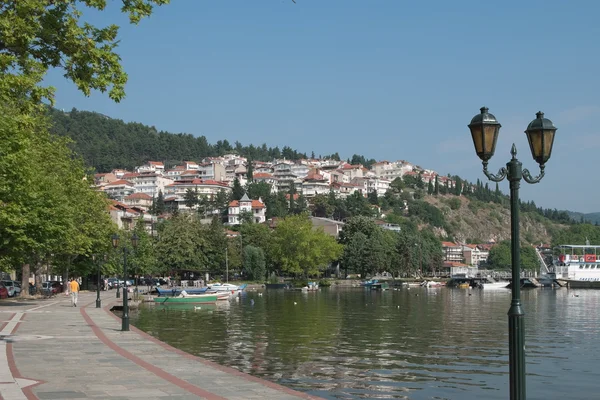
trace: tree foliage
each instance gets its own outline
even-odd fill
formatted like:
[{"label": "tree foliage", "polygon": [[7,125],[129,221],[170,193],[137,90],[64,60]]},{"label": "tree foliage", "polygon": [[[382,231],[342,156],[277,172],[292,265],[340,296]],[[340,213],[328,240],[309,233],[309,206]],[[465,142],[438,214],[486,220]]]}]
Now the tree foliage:
[{"label": "tree foliage", "polygon": [[279,222],[273,235],[273,245],[272,252],[274,261],[280,266],[283,272],[304,276],[317,275],[324,271],[328,264],[338,258],[342,252],[342,248],[333,237],[327,234],[321,229],[313,229],[312,223],[305,214],[290,215]]}]

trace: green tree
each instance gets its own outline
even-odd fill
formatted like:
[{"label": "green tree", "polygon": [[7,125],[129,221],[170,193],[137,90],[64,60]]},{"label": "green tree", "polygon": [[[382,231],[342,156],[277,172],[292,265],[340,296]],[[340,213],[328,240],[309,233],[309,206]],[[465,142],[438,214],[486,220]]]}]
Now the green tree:
[{"label": "green tree", "polygon": [[[31,104],[39,104],[43,98],[53,101],[52,90],[41,88],[38,84],[49,68],[62,68],[66,78],[72,81],[88,97],[92,90],[108,91],[110,98],[119,102],[125,95],[124,88],[127,81],[127,76],[121,65],[121,59],[115,51],[118,44],[118,26],[113,24],[103,28],[98,28],[87,22],[83,24],[80,19],[87,7],[102,12],[106,6],[106,0],[64,0],[60,1],[40,0],[29,1],[4,1],[0,11],[0,92],[11,93],[21,98],[28,98]],[[168,3],[168,0],[123,0],[121,10],[128,15],[131,23],[136,24],[143,18],[151,14],[154,6]]]},{"label": "green tree", "polygon": [[257,280],[261,281],[265,279],[266,273],[266,269],[265,256],[263,250],[259,248],[252,246],[244,246],[244,269],[248,276],[248,279],[253,280]]},{"label": "green tree", "polygon": [[154,204],[154,208],[153,213],[156,215],[161,215],[165,213],[166,209],[164,198],[164,196],[162,190],[159,190],[158,195]]},{"label": "green tree", "polygon": [[316,217],[325,217],[327,218],[331,217],[333,210],[333,205],[330,204],[327,196],[321,194],[314,197],[313,196],[311,208],[312,210],[312,215]]},{"label": "green tree", "polygon": [[[511,243],[508,239],[497,244],[490,249],[488,260],[488,264],[491,269],[511,269],[512,265],[511,252]],[[537,270],[539,267],[539,263],[533,247],[529,246],[520,246],[520,252],[521,264],[520,268],[523,270]]]},{"label": "green tree", "polygon": [[286,217],[278,223],[273,235],[272,252],[274,260],[281,267],[282,271],[291,274],[307,276],[320,274],[327,266],[331,262],[337,259],[341,254],[342,248],[333,237],[327,234],[321,229],[313,229],[312,223],[305,214],[299,214]]},{"label": "green tree", "polygon": [[186,206],[190,209],[191,209],[198,205],[199,203],[199,198],[197,189],[193,190],[188,188],[185,193],[184,196],[184,202]]},{"label": "green tree", "polygon": [[379,201],[378,196],[376,191],[371,191],[373,192],[368,193],[367,199],[368,197],[368,202],[372,205],[379,205]]},{"label": "green tree", "polygon": [[199,234],[201,228],[200,224],[197,220],[186,214],[179,214],[164,222],[160,228],[160,239],[155,246],[155,252],[158,265],[161,272],[165,274],[169,274],[173,271],[182,270],[195,270],[200,271],[205,270],[208,262],[208,258],[202,249],[207,247],[204,236]]},{"label": "green tree", "polygon": [[253,182],[253,169],[252,160],[250,159],[248,159],[246,177],[249,184]]},{"label": "green tree", "polygon": [[233,182],[232,192],[231,197],[232,200],[238,200],[238,201],[243,197],[244,193],[245,193],[243,188],[240,183],[239,179],[236,177]]}]

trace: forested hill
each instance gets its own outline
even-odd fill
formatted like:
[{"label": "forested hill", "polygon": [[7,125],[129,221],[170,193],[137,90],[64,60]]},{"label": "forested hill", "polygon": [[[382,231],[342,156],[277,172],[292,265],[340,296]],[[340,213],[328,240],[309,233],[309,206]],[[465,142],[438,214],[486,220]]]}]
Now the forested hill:
[{"label": "forested hill", "polygon": [[73,110],[66,112],[55,109],[49,109],[53,124],[52,132],[73,139],[74,150],[83,157],[87,165],[94,167],[99,172],[107,172],[117,168],[133,169],[149,160],[162,161],[168,166],[185,161],[198,161],[204,157],[217,156],[233,152],[252,159],[265,161],[284,157],[288,159],[308,158],[306,154],[301,153],[286,146],[281,149],[277,147],[269,147],[265,144],[258,146],[250,145],[244,146],[237,141],[232,145],[225,139],[211,145],[204,136],[196,137],[190,134],[173,134],[139,123],[129,123],[94,112]]}]

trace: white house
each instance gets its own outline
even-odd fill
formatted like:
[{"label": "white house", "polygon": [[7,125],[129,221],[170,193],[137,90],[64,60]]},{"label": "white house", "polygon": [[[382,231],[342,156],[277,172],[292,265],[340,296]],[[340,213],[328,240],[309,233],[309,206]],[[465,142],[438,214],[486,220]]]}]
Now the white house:
[{"label": "white house", "polygon": [[246,194],[239,200],[230,201],[228,215],[228,225],[237,225],[241,223],[240,217],[242,213],[251,213],[253,219],[255,223],[262,223],[266,221],[266,217],[265,214],[266,208],[261,199],[257,200],[251,200]]},{"label": "white house", "polygon": [[131,182],[122,179],[109,183],[102,187],[102,190],[107,193],[108,197],[115,200],[122,201],[126,197],[130,195],[135,192],[135,185]]},{"label": "white house", "polygon": [[135,187],[135,191],[138,193],[143,193],[149,195],[151,198],[157,196],[160,191],[165,192],[165,187],[173,183],[173,179],[166,178],[161,175],[157,173],[151,172],[141,173],[131,180]]},{"label": "white house", "polygon": [[197,192],[199,196],[204,196],[211,201],[220,191],[231,192],[231,188],[225,183],[212,180],[206,180],[195,178],[197,179],[185,180],[181,180],[177,181],[172,184],[165,187],[165,202],[167,197],[169,197],[170,201],[174,201],[178,208],[182,210],[188,208],[185,204],[185,195],[188,189]]}]

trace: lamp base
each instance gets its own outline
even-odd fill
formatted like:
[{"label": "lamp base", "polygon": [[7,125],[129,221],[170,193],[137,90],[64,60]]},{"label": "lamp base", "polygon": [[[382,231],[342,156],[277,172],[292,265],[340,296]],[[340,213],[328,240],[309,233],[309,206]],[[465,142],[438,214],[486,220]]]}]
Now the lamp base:
[{"label": "lamp base", "polygon": [[96,299],[96,308],[101,308],[101,301],[100,299]]}]

